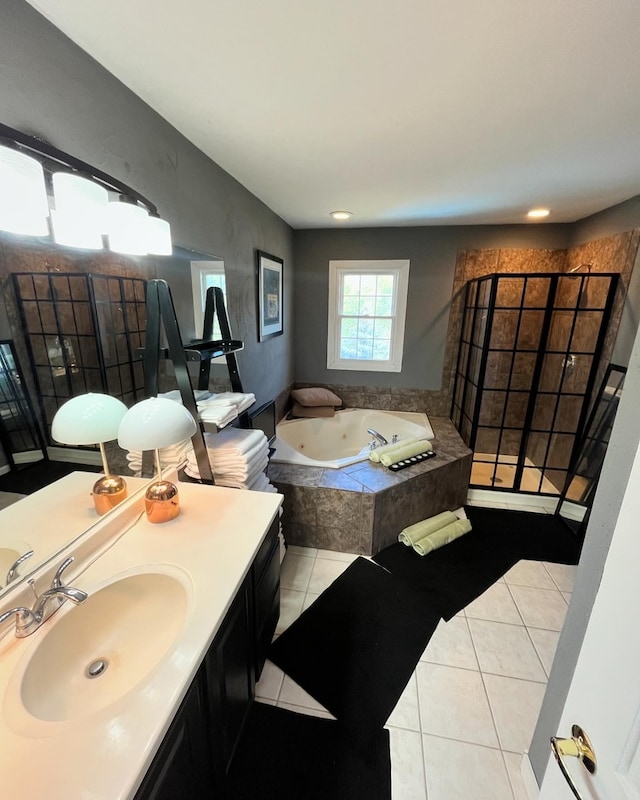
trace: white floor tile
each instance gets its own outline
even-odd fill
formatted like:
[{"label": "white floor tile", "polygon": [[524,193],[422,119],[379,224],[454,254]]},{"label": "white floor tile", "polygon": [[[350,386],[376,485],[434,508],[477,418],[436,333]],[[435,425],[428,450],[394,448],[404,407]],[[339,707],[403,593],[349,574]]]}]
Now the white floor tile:
[{"label": "white floor tile", "polygon": [[521,773],[521,764],[523,755],[514,753],[504,752],[503,754],[514,797],[514,800],[530,800]]},{"label": "white floor tile", "polygon": [[277,706],[281,708],[287,709],[292,711],[310,716],[318,717],[328,719],[336,719],[329,712],[322,708],[312,708],[305,706],[295,705],[297,704],[282,701],[278,701]]},{"label": "white floor tile", "polygon": [[572,596],[572,592],[563,592],[565,591],[561,592],[561,593],[567,604],[568,605],[570,604]]},{"label": "white floor tile", "polygon": [[304,611],[311,606],[314,601],[321,595],[313,593],[307,591],[304,601],[302,610]]},{"label": "white floor tile", "polygon": [[560,634],[558,631],[552,631],[534,628],[529,628],[528,632],[531,638],[548,677],[549,676]]},{"label": "white floor tile", "polygon": [[348,562],[334,560],[323,558],[316,558],[310,577],[307,589],[309,592],[319,594],[329,587],[338,576],[349,566]]},{"label": "white floor tile", "polygon": [[469,619],[468,623],[480,666],[481,671],[494,674],[543,682],[546,680],[546,674],[525,627],[483,620]]},{"label": "white floor tile", "polygon": [[393,727],[406,729],[419,732],[420,730],[420,718],[416,676],[414,672],[410,679],[393,711],[387,721],[387,725]]},{"label": "white floor tile", "polygon": [[462,616],[457,616],[446,622],[442,619],[419,660],[423,661],[468,669],[478,669],[478,664],[470,634],[466,617]]},{"label": "white floor tile", "polygon": [[394,728],[389,728],[390,736],[392,796],[393,800],[427,800],[422,745],[422,738],[419,732]]},{"label": "white floor tile", "polygon": [[567,609],[567,604],[559,591],[511,585],[509,588],[526,626],[558,631],[562,629]]},{"label": "white floor tile", "polygon": [[282,670],[270,661],[268,659],[264,665],[260,679],[256,685],[256,697],[260,699],[277,701],[284,678]]},{"label": "white floor tile", "polygon": [[572,592],[574,587],[575,578],[577,571],[577,566],[573,565],[567,565],[548,562],[544,562],[544,566],[554,581],[559,590],[566,592]]},{"label": "white floor tile", "polygon": [[332,560],[342,561],[350,563],[359,558],[358,554],[321,549],[317,549],[317,556],[320,558],[326,558]]},{"label": "white floor tile", "polygon": [[494,747],[498,747],[498,741],[480,672],[421,662],[417,666],[418,690],[422,731],[435,735]]},{"label": "white floor tile", "polygon": [[289,676],[285,674],[278,700],[278,705],[285,703],[310,709],[328,711],[321,704],[294,681]]},{"label": "white floor tile", "polygon": [[545,690],[545,684],[494,675],[483,674],[483,676],[502,749],[512,752],[521,753],[528,749],[538,717]]},{"label": "white floor tile", "polygon": [[299,555],[309,557],[315,557],[318,552],[316,548],[292,545],[287,545],[287,554]]},{"label": "white floor tile", "polygon": [[502,583],[496,583],[464,609],[467,617],[521,625],[523,621],[506,584]]},{"label": "white floor tile", "polygon": [[514,800],[502,754],[500,751],[464,742],[456,742],[429,735],[423,735],[424,753],[428,800]]},{"label": "white floor tile", "polygon": [[315,559],[302,556],[287,552],[281,566],[281,588],[305,592],[315,563]]},{"label": "white floor tile", "polygon": [[283,632],[298,618],[302,611],[305,598],[305,592],[282,588],[280,596],[280,616],[275,633],[279,634]]},{"label": "white floor tile", "polygon": [[521,560],[515,565],[505,574],[504,579],[507,584],[519,585],[547,589],[557,589],[556,585],[547,571],[544,565],[540,562]]}]

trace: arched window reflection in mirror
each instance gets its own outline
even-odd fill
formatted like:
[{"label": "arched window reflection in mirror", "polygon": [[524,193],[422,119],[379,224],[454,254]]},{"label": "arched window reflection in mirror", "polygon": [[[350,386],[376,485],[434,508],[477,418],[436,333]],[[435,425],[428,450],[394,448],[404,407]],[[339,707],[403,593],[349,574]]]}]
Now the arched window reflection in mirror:
[{"label": "arched window reflection in mirror", "polygon": [[610,363],[592,409],[581,441],[573,461],[556,513],[561,516],[566,523],[577,536],[583,537],[610,437],[624,383],[626,368]]}]

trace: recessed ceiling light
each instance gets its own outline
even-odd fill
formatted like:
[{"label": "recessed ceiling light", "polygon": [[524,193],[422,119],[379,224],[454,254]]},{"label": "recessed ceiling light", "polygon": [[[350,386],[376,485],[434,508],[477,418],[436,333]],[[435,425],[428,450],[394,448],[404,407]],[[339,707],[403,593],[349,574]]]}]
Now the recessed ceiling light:
[{"label": "recessed ceiling light", "polygon": [[330,215],[333,219],[342,221],[350,218],[353,216],[352,212],[347,211],[343,210],[334,211],[330,212]]},{"label": "recessed ceiling light", "polygon": [[545,208],[534,208],[527,213],[527,216],[532,219],[539,219],[547,217],[550,213],[550,210]]}]

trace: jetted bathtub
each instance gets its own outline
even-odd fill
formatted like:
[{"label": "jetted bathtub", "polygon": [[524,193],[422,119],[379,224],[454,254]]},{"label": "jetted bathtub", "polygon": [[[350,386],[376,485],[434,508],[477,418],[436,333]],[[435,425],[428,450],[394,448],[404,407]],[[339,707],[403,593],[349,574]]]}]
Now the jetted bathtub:
[{"label": "jetted bathtub", "polygon": [[276,426],[275,452],[271,457],[271,461],[275,462],[337,469],[368,458],[369,444],[373,438],[366,429],[374,429],[391,443],[394,435],[401,441],[414,438],[433,439],[434,434],[426,414],[420,413],[350,408],[338,412],[331,418],[311,418],[284,420]]}]

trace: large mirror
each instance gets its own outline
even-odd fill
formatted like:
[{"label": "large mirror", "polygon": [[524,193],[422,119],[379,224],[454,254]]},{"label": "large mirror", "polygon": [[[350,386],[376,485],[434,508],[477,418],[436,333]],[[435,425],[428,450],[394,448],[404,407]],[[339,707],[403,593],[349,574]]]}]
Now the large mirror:
[{"label": "large mirror", "polygon": [[[134,257],[81,251],[0,233],[0,278],[3,290],[0,307],[0,500],[4,492],[30,494],[74,470],[101,471],[98,447],[69,448],[51,440],[51,422],[58,408],[70,397],[90,391],[106,392],[130,405],[144,398],[142,366],[136,350],[144,345],[145,322],[144,281],[156,277],[165,279],[170,286],[184,343],[201,337],[203,298],[209,285],[225,287],[224,261],[218,257],[175,246],[171,256]],[[74,520],[65,537],[45,531],[17,531],[12,523],[13,514],[3,511],[0,520],[0,595],[12,588],[68,545],[88,532],[99,520],[90,496],[93,479],[89,477],[75,499]],[[133,478],[124,452],[113,442],[105,444],[111,472]],[[17,578],[6,586],[6,567],[30,548],[35,552],[19,566]],[[173,388],[170,368],[165,373],[166,389]]]},{"label": "large mirror", "polygon": [[585,431],[558,505],[557,513],[578,537],[583,537],[610,437],[624,383],[626,368],[611,363],[608,368],[586,425]]}]

